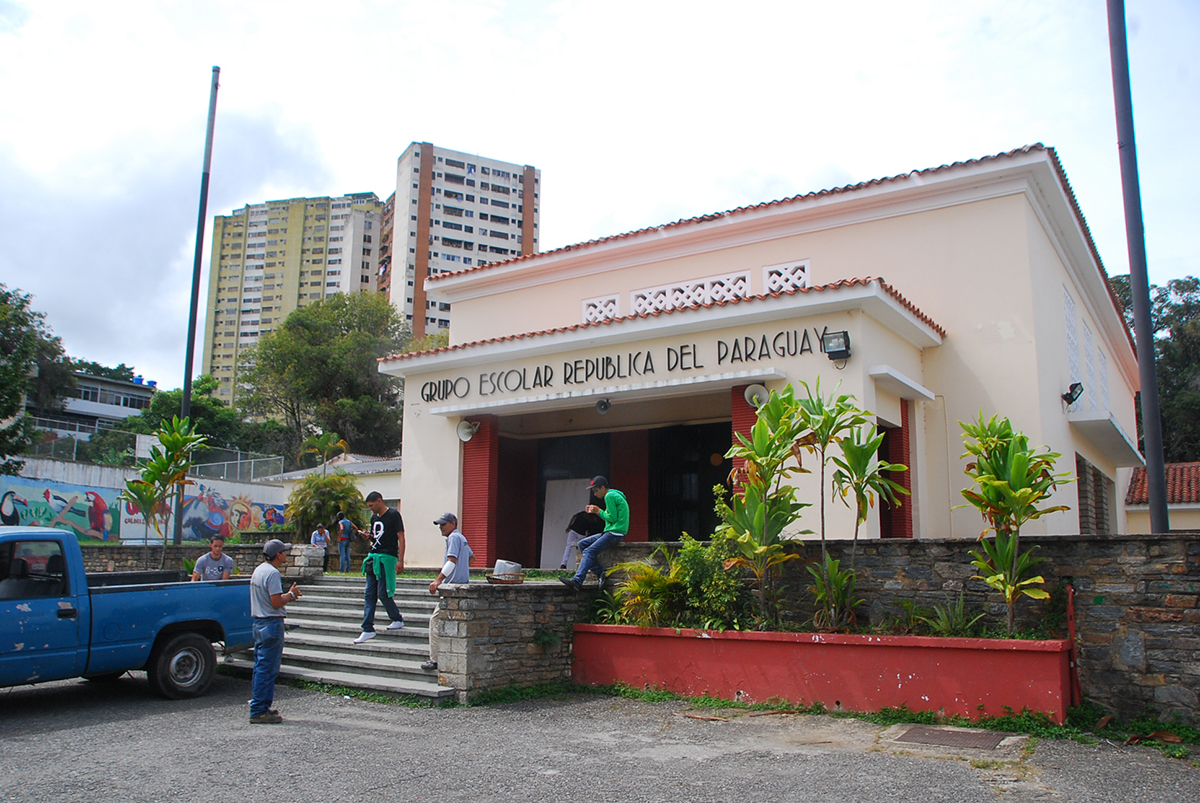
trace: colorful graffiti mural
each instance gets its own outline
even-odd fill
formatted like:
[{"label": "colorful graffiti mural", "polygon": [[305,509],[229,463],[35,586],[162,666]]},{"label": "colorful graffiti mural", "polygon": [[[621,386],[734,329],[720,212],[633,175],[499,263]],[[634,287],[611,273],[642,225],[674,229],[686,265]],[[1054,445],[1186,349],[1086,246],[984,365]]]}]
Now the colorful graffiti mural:
[{"label": "colorful graffiti mural", "polygon": [[[119,499],[119,489],[74,485],[48,480],[19,477],[0,477],[0,524],[53,527],[74,532],[82,540],[94,540],[112,543],[160,543],[151,530],[147,534],[146,521],[137,506]],[[248,529],[257,529],[284,522],[283,506],[256,502],[246,496],[236,496],[228,500],[213,488],[199,485],[187,488],[184,496],[183,539],[208,542],[216,533],[228,538]]]}]

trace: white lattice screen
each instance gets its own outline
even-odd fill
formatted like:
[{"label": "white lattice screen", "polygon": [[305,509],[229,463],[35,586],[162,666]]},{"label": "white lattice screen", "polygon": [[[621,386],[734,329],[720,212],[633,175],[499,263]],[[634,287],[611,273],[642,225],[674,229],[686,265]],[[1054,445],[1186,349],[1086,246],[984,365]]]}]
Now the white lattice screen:
[{"label": "white lattice screen", "polygon": [[790,292],[808,287],[808,262],[795,262],[776,265],[763,266],[763,284],[765,291],[769,293],[780,292]]},{"label": "white lattice screen", "polygon": [[669,309],[699,305],[750,297],[750,273],[744,272],[632,291],[631,296],[631,314],[646,314]]},{"label": "white lattice screen", "polygon": [[619,300],[617,295],[608,296],[584,300],[582,304],[582,319],[584,323],[593,323],[618,317],[619,311]]}]

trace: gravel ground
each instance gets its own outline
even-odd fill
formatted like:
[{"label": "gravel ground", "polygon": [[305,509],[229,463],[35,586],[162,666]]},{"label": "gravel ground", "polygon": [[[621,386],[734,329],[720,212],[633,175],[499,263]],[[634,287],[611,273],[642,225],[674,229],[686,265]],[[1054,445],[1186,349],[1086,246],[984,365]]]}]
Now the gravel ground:
[{"label": "gravel ground", "polygon": [[247,723],[249,682],[219,674],[208,696],[196,701],[168,702],[152,697],[140,672],[111,685],[67,681],[0,691],[0,801],[193,801],[268,800],[272,803],[322,803],[340,801],[689,801],[918,801],[922,803],[990,801],[1200,801],[1200,769],[1147,748],[1041,740],[1028,752],[1018,739],[996,752],[927,750],[888,741],[898,730],[858,721],[815,716],[749,716],[734,713],[726,722],[687,718],[684,703],[652,703],[590,695],[474,708],[426,709],[376,704],[282,686],[275,702],[286,719],[281,726],[252,726]]}]

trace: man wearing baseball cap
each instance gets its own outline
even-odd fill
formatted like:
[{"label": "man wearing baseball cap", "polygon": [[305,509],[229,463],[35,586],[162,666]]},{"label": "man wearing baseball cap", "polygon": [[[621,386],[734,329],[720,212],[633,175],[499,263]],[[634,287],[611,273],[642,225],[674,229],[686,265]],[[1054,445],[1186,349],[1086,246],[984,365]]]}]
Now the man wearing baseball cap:
[{"label": "man wearing baseball cap", "polygon": [[287,602],[298,600],[301,595],[295,582],[287,593],[283,593],[280,569],[286,561],[290,545],[273,538],[262,547],[265,560],[253,572],[250,585],[252,628],[255,644],[255,658],[252,683],[252,695],[249,722],[253,724],[278,724],[283,720],[277,710],[271,709],[276,678],[279,672],[284,642],[284,620]]},{"label": "man wearing baseball cap", "polygon": [[604,532],[583,538],[579,543],[582,555],[578,569],[573,578],[560,578],[561,582],[577,591],[582,589],[583,584],[589,572],[595,572],[603,588],[604,578],[599,555],[611,545],[622,542],[628,531],[630,515],[627,501],[623,493],[610,487],[607,477],[595,476],[588,489],[595,497],[604,501],[605,505],[604,509],[590,504],[585,507],[586,512],[598,514],[605,524]]},{"label": "man wearing baseball cap", "polygon": [[[447,540],[445,549],[444,564],[437,577],[429,586],[430,593],[434,595],[443,583],[469,583],[469,563],[474,554],[465,538],[458,528],[458,520],[454,513],[447,512],[433,522]],[[438,639],[437,635],[438,623],[446,618],[446,611],[439,605],[431,617],[429,625],[429,639],[430,659],[422,664],[421,668],[426,671],[434,671],[438,669]]]}]

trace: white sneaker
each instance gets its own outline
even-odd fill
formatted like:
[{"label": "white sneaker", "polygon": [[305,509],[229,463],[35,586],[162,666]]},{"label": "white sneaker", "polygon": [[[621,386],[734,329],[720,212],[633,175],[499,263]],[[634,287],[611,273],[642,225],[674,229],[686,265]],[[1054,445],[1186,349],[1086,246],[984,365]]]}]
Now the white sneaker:
[{"label": "white sneaker", "polygon": [[405,627],[405,623],[402,621],[393,621],[385,628],[388,630],[396,630],[401,629]]},{"label": "white sneaker", "polygon": [[376,632],[367,632],[365,631],[360,634],[361,635],[352,641],[356,644],[361,644],[367,641],[376,637]]}]

